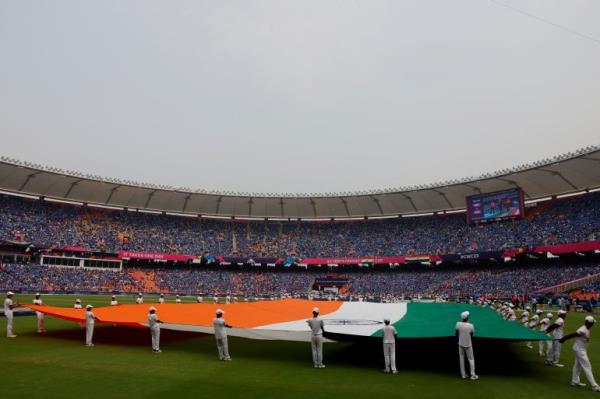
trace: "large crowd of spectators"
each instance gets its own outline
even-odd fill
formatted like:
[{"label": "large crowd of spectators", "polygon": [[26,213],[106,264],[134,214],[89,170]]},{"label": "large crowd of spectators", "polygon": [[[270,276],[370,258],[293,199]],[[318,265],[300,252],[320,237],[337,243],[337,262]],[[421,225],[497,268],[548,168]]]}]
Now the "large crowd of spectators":
[{"label": "large crowd of spectators", "polygon": [[155,280],[161,291],[184,293],[190,295],[196,293],[212,294],[220,296],[232,294],[249,297],[295,295],[306,294],[311,288],[315,277],[313,273],[298,271],[294,272],[274,271],[229,271],[207,270],[179,270],[159,269],[151,273],[155,273]]},{"label": "large crowd of spectators", "polygon": [[448,297],[487,296],[495,298],[506,298],[516,295],[531,294],[541,289],[591,275],[600,273],[600,265],[585,265],[572,266],[561,265],[552,267],[544,266],[510,268],[504,267],[461,270],[452,269],[403,272],[394,273],[384,272],[365,273],[351,276],[350,293],[362,295],[423,296],[432,297],[437,296]]},{"label": "large crowd of spectators", "polygon": [[0,290],[25,291],[46,291],[69,292],[74,291],[107,292],[117,291],[126,292],[134,292],[138,285],[134,276],[130,273],[126,272],[91,269],[87,268],[57,267],[35,265],[5,264],[0,266]]},{"label": "large crowd of spectators", "polygon": [[[48,266],[7,264],[0,267],[0,290],[76,292],[157,292],[190,295],[206,295],[252,297],[296,295],[309,295],[314,287],[315,279],[326,275],[324,271],[302,270],[221,270],[200,268],[190,269],[159,268],[153,269],[125,269],[118,271]],[[337,279],[348,279],[343,293],[357,297],[393,297],[397,298],[434,297],[479,297],[508,298],[512,296],[532,293],[542,288],[600,273],[600,265],[559,265],[554,266],[478,268],[462,268],[450,267],[440,270],[433,268],[417,268],[383,271],[361,270],[334,274]],[[152,288],[148,288],[147,281],[152,281]]]},{"label": "large crowd of spectators", "polygon": [[115,253],[122,249],[148,252],[198,254],[206,252],[219,256],[282,257],[290,255],[305,257],[387,256],[421,254],[446,254],[497,250],[594,240],[600,231],[600,193],[592,193],[583,196],[558,200],[529,208],[525,219],[476,225],[467,225],[464,214],[451,214],[412,218],[342,222],[301,222],[214,220],[72,206],[0,195],[0,240],[12,240],[16,238],[39,245],[60,247],[73,246]]}]

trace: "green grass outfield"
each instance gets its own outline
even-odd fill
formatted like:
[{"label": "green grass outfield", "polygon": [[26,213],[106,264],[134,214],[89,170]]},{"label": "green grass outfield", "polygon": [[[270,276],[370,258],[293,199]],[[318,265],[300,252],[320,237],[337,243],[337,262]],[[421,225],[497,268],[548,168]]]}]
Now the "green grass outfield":
[{"label": "green grass outfield", "polygon": [[[94,339],[95,348],[84,348],[84,331],[76,324],[46,317],[47,334],[37,335],[35,316],[15,317],[16,339],[5,339],[5,319],[0,317],[0,363],[3,371],[0,398],[209,398],[341,398],[348,399],[371,398],[511,398],[571,398],[600,397],[588,388],[573,388],[569,386],[573,357],[570,342],[563,346],[561,361],[566,367],[562,369],[543,366],[543,360],[521,343],[489,342],[475,342],[475,355],[480,381],[461,380],[458,376],[458,357],[455,341],[434,340],[402,341],[397,342],[399,375],[387,375],[382,372],[383,361],[380,343],[326,343],[324,354],[326,369],[312,369],[309,343],[274,341],[255,341],[230,337],[229,344],[233,362],[217,361],[215,342],[212,336],[166,331],[161,332],[162,354],[151,353],[149,331],[109,326],[96,326]],[[589,355],[596,372],[600,372],[600,328],[593,331]],[[45,304],[61,306],[72,306],[75,296],[43,296]],[[110,296],[80,296],[84,305],[107,306]],[[584,314],[569,314],[565,332],[570,332],[583,323]],[[32,296],[16,296],[18,302],[31,303]],[[118,297],[121,303],[133,302],[135,297]],[[146,297],[146,303],[155,302],[156,298]],[[184,302],[192,302],[193,298],[184,298]]]}]

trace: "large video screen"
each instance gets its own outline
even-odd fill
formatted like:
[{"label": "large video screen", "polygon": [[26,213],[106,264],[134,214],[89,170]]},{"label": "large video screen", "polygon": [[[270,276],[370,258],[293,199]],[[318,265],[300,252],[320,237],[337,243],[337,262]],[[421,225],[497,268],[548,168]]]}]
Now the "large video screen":
[{"label": "large video screen", "polygon": [[470,196],[466,198],[467,202],[467,223],[494,221],[506,219],[520,218],[524,218],[524,206],[523,191],[518,188],[509,190],[496,192],[485,194]]}]

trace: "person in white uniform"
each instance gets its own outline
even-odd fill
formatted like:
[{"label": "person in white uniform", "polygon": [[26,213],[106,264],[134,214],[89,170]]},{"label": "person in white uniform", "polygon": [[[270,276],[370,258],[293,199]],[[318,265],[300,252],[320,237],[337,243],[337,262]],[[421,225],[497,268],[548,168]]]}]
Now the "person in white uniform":
[{"label": "person in white uniform", "polygon": [[216,304],[218,303],[218,298],[215,294],[215,296],[213,296],[213,303]]},{"label": "person in white uniform", "polygon": [[224,311],[220,309],[216,309],[216,316],[213,320],[213,324],[218,352],[219,360],[226,361],[232,361],[228,351],[228,342],[226,328],[232,328],[232,326],[226,323],[225,319],[223,317]]},{"label": "person in white uniform", "polygon": [[155,353],[161,353],[160,346],[160,323],[163,323],[158,317],[156,313],[156,307],[149,307],[149,314],[147,319],[150,329],[151,335],[152,351]]},{"label": "person in white uniform", "polygon": [[[75,303],[74,304],[74,309],[82,309],[81,299],[76,299]],[[85,321],[81,322],[79,324],[81,329],[85,328]]]},{"label": "person in white uniform", "polygon": [[521,314],[520,320],[522,325],[526,327],[527,327],[529,320],[529,314],[530,308],[528,305],[523,312]]},{"label": "person in white uniform", "polygon": [[[539,314],[534,314],[528,322],[526,326],[527,327],[533,330],[535,330],[539,322]],[[533,348],[532,342],[531,341],[527,341],[526,343],[526,347],[531,348]]]},{"label": "person in white uniform", "polygon": [[324,324],[323,320],[319,316],[319,309],[315,307],[312,312],[314,318],[307,320],[307,322],[311,330],[311,346],[312,352],[313,364],[315,368],[325,368],[325,365],[323,363],[323,340]]},{"label": "person in white uniform", "polygon": [[165,301],[164,294],[160,294],[158,301],[159,304],[164,304]]},{"label": "person in white uniform", "polygon": [[225,298],[225,302],[226,304],[230,304],[231,302],[231,296],[229,295],[228,294]]},{"label": "person in white uniform", "polygon": [[[547,356],[551,346],[552,341],[548,340],[544,341],[540,340],[538,344],[538,348],[539,348],[538,352],[539,356]],[[553,317],[553,313],[547,313],[545,318],[542,319],[539,324],[539,331],[546,333],[546,330],[550,324]]]},{"label": "person in white uniform", "polygon": [[516,313],[514,309],[514,305],[511,303],[508,308],[507,315],[507,320],[512,321],[516,321]]},{"label": "person in white uniform", "polygon": [[182,302],[179,295],[177,293],[175,301],[176,304],[181,304]]},{"label": "person in white uniform", "polygon": [[197,303],[203,303],[203,297],[201,296],[197,296],[196,301],[197,299]]},{"label": "person in white uniform", "polygon": [[112,295],[114,296],[111,296],[110,306],[114,306],[118,305],[118,301],[116,300],[116,296]]},{"label": "person in white uniform", "polygon": [[[37,333],[42,333],[46,332],[45,325],[45,318],[44,313],[37,311],[36,310],[37,324]],[[36,293],[35,298],[33,301],[34,306],[35,305],[42,306],[43,304],[40,293]]]},{"label": "person in white uniform", "polygon": [[93,312],[92,313],[93,306],[91,305],[87,305],[86,308],[85,315],[86,337],[86,346],[89,347],[93,347],[94,345],[92,342],[93,334],[94,330],[94,326],[96,318]]},{"label": "person in white uniform", "polygon": [[143,298],[143,297],[142,293],[139,293],[136,299],[136,304],[142,304],[144,303]]},{"label": "person in white uniform", "polygon": [[582,326],[574,332],[563,337],[559,340],[561,344],[570,339],[574,338],[575,340],[573,347],[575,358],[572,373],[571,385],[575,387],[584,387],[587,385],[580,381],[580,373],[583,370],[594,392],[600,392],[600,387],[595,380],[592,370],[591,363],[588,357],[587,350],[590,339],[590,331],[595,323],[595,319],[591,316],[586,316],[584,325]]},{"label": "person in white uniform", "polygon": [[475,372],[475,366],[474,355],[472,345],[472,337],[475,330],[473,325],[469,321],[470,312],[466,311],[461,313],[461,321],[457,322],[455,329],[458,342],[460,369],[461,377],[464,379],[468,378],[465,369],[465,357],[467,358],[470,368],[470,379],[475,380],[479,378]]},{"label": "person in white uniform", "polygon": [[397,333],[396,328],[390,325],[390,319],[386,318],[384,321],[384,326],[382,332],[383,343],[383,347],[385,366],[384,372],[387,373],[397,374],[396,364],[395,357],[396,352],[395,349],[395,341]]},{"label": "person in white uniform", "polygon": [[553,339],[546,359],[545,364],[556,367],[563,367],[565,366],[559,363],[560,359],[561,345],[560,340],[563,336],[564,323],[566,318],[567,312],[563,310],[558,310],[558,317],[552,325],[547,328],[546,332],[552,335]]},{"label": "person in white uniform", "polygon": [[14,338],[17,336],[13,332],[13,310],[15,306],[12,299],[15,293],[8,291],[6,295],[6,298],[4,302],[4,314],[7,322],[6,327],[6,334],[7,338]]}]

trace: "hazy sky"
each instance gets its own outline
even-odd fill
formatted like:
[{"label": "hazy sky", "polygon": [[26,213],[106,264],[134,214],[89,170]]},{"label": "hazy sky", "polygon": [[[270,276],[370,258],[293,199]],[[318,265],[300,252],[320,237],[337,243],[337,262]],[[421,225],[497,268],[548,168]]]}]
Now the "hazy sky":
[{"label": "hazy sky", "polygon": [[[106,176],[196,188],[268,192],[321,192],[378,188],[424,183],[479,174],[600,143],[600,43],[485,0],[304,1],[219,1],[77,0],[20,1],[0,0],[0,155]],[[596,0],[501,0],[530,14],[600,40],[600,2]]]}]

